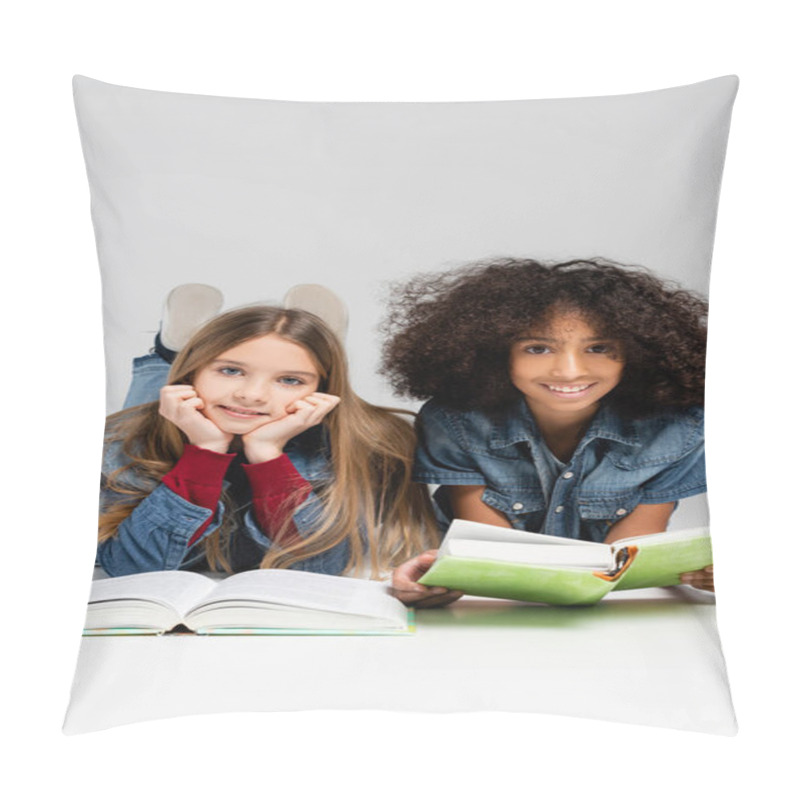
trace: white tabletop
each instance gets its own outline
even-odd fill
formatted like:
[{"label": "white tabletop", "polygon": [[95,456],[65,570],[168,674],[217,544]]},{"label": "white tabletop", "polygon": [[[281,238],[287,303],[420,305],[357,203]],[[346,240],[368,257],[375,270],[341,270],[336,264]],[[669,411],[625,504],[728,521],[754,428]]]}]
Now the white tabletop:
[{"label": "white tabletop", "polygon": [[366,709],[446,712],[463,711],[507,711],[540,712],[730,734],[735,725],[716,625],[713,595],[683,587],[619,592],[588,608],[560,608],[468,597],[444,609],[417,610],[417,632],[409,636],[268,636],[214,637],[185,635],[83,638],[65,731],[82,732],[138,721],[199,713],[328,709]]}]

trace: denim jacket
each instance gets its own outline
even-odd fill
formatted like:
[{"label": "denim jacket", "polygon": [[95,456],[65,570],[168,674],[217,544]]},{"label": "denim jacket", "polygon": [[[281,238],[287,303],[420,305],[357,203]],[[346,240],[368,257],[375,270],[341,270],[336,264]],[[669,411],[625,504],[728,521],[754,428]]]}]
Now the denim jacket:
[{"label": "denim jacket", "polygon": [[[183,499],[160,481],[149,484],[129,470],[122,476],[131,487],[153,489],[120,525],[115,536],[98,545],[98,563],[111,576],[159,570],[207,568],[203,540],[219,528],[226,509],[221,500],[214,512]],[[252,512],[250,495],[243,475],[240,490],[229,493],[241,497],[233,511],[236,523],[232,535],[232,558],[234,571],[258,567],[260,560],[272,546],[272,542],[258,527]],[[298,471],[314,488],[325,485],[330,478],[328,449],[322,428],[316,426],[291,440],[284,450]],[[119,441],[110,441],[104,452],[101,489],[101,512],[114,503],[126,500],[127,496],[112,490],[107,483],[108,475],[129,462]],[[329,574],[341,574],[349,558],[349,546],[345,541],[331,550],[296,563],[292,568]],[[293,520],[300,536],[308,536],[313,530],[322,508],[318,496],[313,492],[294,513]],[[188,548],[188,542],[197,529],[210,516],[213,520],[199,541]],[[235,489],[227,479],[224,484],[226,489]]]},{"label": "denim jacket", "polygon": [[[575,539],[603,541],[610,527],[633,511],[637,505],[671,502],[705,492],[703,409],[699,408],[659,413],[640,419],[624,419],[607,407],[601,407],[570,460],[552,480],[552,493],[547,497],[548,472],[546,444],[523,398],[512,410],[496,414],[448,409],[431,400],[423,407],[417,420],[419,441],[414,470],[414,480],[443,487],[454,485],[486,485],[481,500],[507,517],[514,528]],[[453,516],[445,489],[440,487],[434,495],[441,525],[446,526]]]}]

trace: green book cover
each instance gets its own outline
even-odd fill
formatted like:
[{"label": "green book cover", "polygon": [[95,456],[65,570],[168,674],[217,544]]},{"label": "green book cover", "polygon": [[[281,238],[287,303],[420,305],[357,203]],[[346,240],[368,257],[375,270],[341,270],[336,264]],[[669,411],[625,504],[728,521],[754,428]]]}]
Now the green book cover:
[{"label": "green book cover", "polygon": [[446,556],[436,562],[419,582],[425,585],[442,586],[474,595],[561,605],[584,605],[596,603],[612,589],[613,583],[594,574],[591,570],[536,566],[488,560]]},{"label": "green book cover", "polygon": [[[611,545],[583,542],[538,534],[530,534],[455,519],[441,546],[437,560],[419,582],[431,586],[441,586],[473,595],[561,605],[583,605],[596,603],[610,591],[673,585],[679,584],[682,573],[700,569],[712,563],[711,544],[707,528],[680,530],[628,538]],[[545,564],[537,562],[537,553],[555,552],[562,563]],[[596,560],[598,567],[593,569],[585,565]]]},{"label": "green book cover", "polygon": [[632,545],[637,548],[637,552],[630,565],[613,584],[613,590],[631,589],[675,585],[680,584],[680,574],[700,569],[713,563],[710,537],[706,534],[681,538],[688,531],[676,531],[673,539],[660,534],[623,540],[619,544]]}]

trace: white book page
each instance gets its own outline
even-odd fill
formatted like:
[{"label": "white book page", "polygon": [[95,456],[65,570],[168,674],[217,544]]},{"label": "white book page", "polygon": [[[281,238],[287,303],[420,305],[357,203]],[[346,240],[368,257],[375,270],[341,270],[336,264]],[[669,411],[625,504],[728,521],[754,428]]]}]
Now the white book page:
[{"label": "white book page", "polygon": [[89,603],[94,604],[114,602],[118,603],[128,600],[145,600],[174,609],[181,617],[213,589],[217,581],[197,573],[178,570],[149,572],[92,581]]},{"label": "white book page", "polygon": [[453,556],[498,561],[547,566],[577,567],[606,570],[613,567],[613,558],[611,546],[602,545],[600,550],[593,548],[577,548],[559,544],[539,544],[535,545],[504,542],[489,542],[473,540],[457,540],[449,542],[440,549],[440,556],[449,554]]},{"label": "white book page", "polygon": [[644,543],[649,543],[654,545],[659,543],[685,541],[702,538],[709,536],[709,528],[706,526],[694,528],[676,530],[631,537],[619,540],[614,545],[615,548],[623,547],[629,544]]},{"label": "white book page", "polygon": [[283,605],[390,619],[406,619],[406,607],[390,594],[384,585],[375,581],[290,570],[252,570],[232,576],[219,583],[216,587],[196,608],[201,608],[218,601],[256,600]]},{"label": "white book page", "polygon": [[402,619],[390,619],[296,607],[267,603],[241,603],[237,601],[225,601],[203,607],[187,616],[191,627],[199,633],[213,633],[241,629],[254,632],[281,629],[311,632],[316,631],[401,631],[407,629],[407,616]]},{"label": "white book page", "polygon": [[556,545],[573,547],[577,546],[592,549],[604,549],[608,546],[601,543],[559,537],[538,533],[530,532],[459,519],[453,519],[442,544],[452,540],[480,540],[490,542],[502,542],[526,544]]}]

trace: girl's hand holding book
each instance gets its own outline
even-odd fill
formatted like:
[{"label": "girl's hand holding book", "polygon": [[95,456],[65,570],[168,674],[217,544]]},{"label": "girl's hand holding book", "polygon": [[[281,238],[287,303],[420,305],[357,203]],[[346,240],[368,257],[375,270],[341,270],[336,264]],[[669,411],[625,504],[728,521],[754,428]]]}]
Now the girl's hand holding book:
[{"label": "girl's hand holding book", "polygon": [[437,550],[429,550],[403,563],[393,571],[391,582],[391,593],[406,605],[424,608],[443,606],[453,602],[463,596],[463,592],[455,591],[450,591],[443,587],[431,587],[422,585],[417,582],[428,570],[436,559],[437,555]]},{"label": "girl's hand holding book", "polygon": [[242,437],[245,455],[249,463],[261,463],[279,457],[290,440],[304,431],[319,424],[336,406],[340,401],[339,397],[318,392],[314,392],[288,406],[286,416],[265,423]]},{"label": "girl's hand holding book", "polygon": [[174,424],[187,436],[189,443],[198,447],[220,453],[227,453],[234,435],[224,432],[201,412],[204,404],[192,385],[167,385],[160,390],[159,413]]},{"label": "girl's hand holding book", "polygon": [[689,585],[702,590],[714,592],[713,564],[702,569],[681,574],[681,582],[686,585]]}]

